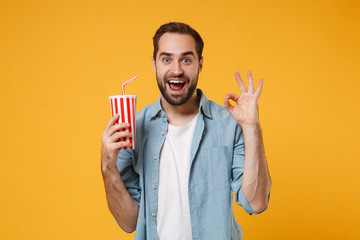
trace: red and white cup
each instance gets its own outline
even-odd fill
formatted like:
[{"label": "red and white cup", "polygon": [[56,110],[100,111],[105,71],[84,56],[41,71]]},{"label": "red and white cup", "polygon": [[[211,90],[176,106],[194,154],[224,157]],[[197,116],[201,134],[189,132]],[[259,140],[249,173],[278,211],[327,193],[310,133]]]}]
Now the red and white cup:
[{"label": "red and white cup", "polygon": [[136,108],[136,104],[137,96],[133,95],[114,95],[116,96],[111,96],[109,97],[111,109],[112,116],[117,115],[115,114],[120,114],[120,117],[116,124],[123,123],[129,123],[130,127],[126,130],[123,130],[129,132],[133,134],[133,138],[124,138],[123,141],[127,141],[131,143],[131,147],[125,147],[120,149],[135,149],[135,124]]}]

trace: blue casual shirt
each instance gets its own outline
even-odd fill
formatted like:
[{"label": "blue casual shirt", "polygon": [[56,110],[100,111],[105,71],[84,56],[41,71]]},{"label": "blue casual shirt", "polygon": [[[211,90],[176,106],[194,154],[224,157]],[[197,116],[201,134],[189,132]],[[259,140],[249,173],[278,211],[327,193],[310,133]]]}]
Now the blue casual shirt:
[{"label": "blue casual shirt", "polygon": [[[201,95],[198,118],[193,137],[190,155],[190,169],[188,190],[191,222],[193,240],[242,239],[242,230],[235,220],[232,205],[233,201],[232,190],[235,194],[235,200],[249,214],[256,214],[250,206],[242,191],[241,183],[244,167],[244,142],[241,128],[224,107],[218,105],[206,98],[202,91],[198,90]],[[159,155],[166,136],[168,125],[167,116],[160,105],[160,97],[156,102],[146,107],[136,115],[136,150],[121,150],[118,157],[117,167],[126,187],[130,194],[136,201],[139,207],[135,238],[137,240],[157,240],[158,236],[156,223],[158,203],[159,165]]]}]

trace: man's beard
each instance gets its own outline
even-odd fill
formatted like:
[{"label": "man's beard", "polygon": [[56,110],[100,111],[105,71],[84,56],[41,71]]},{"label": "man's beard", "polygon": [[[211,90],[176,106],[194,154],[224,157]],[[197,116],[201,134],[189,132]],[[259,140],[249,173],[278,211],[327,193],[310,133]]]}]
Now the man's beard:
[{"label": "man's beard", "polygon": [[[162,95],[168,103],[175,106],[179,106],[185,104],[191,97],[196,89],[198,80],[198,73],[191,83],[190,78],[182,74],[175,76],[174,75],[166,76],[162,79],[156,74],[157,81],[159,89]],[[166,92],[166,86],[169,78],[177,78],[183,80],[187,83],[187,87],[186,85],[187,90],[185,96],[179,95],[173,95],[169,93]]]}]

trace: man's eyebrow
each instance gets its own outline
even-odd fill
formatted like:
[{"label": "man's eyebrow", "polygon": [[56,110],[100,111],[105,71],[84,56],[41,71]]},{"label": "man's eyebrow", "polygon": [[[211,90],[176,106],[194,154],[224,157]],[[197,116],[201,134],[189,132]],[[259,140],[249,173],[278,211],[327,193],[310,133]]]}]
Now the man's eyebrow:
[{"label": "man's eyebrow", "polygon": [[190,55],[195,56],[195,55],[193,51],[188,51],[183,53],[182,52],[182,56]]},{"label": "man's eyebrow", "polygon": [[162,52],[159,54],[159,57],[164,55],[165,56],[169,56],[174,55],[172,53]]},{"label": "man's eyebrow", "polygon": [[[185,56],[190,55],[195,56],[194,52],[192,51],[188,51],[180,54],[183,56]],[[174,55],[173,53],[163,52],[162,51],[159,55],[159,57],[164,56],[170,56]]]}]

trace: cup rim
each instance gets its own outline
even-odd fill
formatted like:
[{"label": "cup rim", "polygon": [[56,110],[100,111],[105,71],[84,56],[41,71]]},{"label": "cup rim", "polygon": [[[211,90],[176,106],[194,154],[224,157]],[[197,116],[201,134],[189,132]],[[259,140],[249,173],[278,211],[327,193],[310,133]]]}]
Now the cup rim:
[{"label": "cup rim", "polygon": [[111,95],[113,96],[109,96],[109,100],[115,98],[137,98],[137,96],[135,95]]}]

